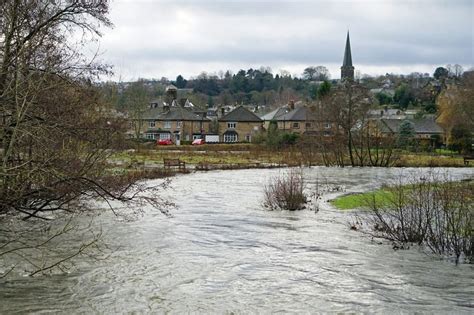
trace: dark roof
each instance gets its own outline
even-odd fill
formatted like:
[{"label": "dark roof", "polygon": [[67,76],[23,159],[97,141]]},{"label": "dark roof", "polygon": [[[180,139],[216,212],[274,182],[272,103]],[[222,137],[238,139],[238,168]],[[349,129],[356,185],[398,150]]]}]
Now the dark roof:
[{"label": "dark roof", "polygon": [[220,121],[243,122],[260,122],[263,120],[243,106],[240,106],[238,107],[221,118]]},{"label": "dark roof", "polygon": [[143,116],[143,119],[150,120],[175,121],[196,121],[209,120],[208,118],[204,118],[201,116],[194,113],[184,108],[177,106],[173,106],[168,109],[170,110],[165,111],[161,108],[154,108],[147,110]]},{"label": "dark roof", "polygon": [[341,66],[346,67],[352,67],[352,60],[350,43],[349,32],[348,30],[347,34],[345,50],[344,54],[343,65]]},{"label": "dark roof", "polygon": [[288,106],[283,106],[266,114],[261,116],[261,119],[265,121],[275,120],[275,119],[288,113],[290,110]]},{"label": "dark roof", "polygon": [[302,121],[311,120],[311,118],[314,118],[313,114],[308,107],[304,106],[302,106],[291,111],[286,114],[275,119],[278,121]]},{"label": "dark roof", "polygon": [[394,133],[398,132],[400,124],[404,121],[408,120],[413,126],[415,133],[420,134],[443,134],[443,129],[437,124],[435,120],[428,118],[421,118],[423,119],[381,119],[382,124],[380,124],[381,130],[383,132],[394,132]]}]

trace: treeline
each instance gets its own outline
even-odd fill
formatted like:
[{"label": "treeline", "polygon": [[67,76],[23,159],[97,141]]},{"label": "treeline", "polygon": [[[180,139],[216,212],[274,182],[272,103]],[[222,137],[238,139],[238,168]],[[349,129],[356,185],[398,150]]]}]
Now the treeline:
[{"label": "treeline", "polygon": [[[282,105],[287,103],[291,100],[312,103],[323,95],[324,91],[319,90],[323,81],[334,85],[339,80],[331,80],[329,71],[323,66],[313,66],[305,68],[301,76],[293,76],[285,70],[275,75],[269,67],[262,67],[258,69],[239,70],[236,74],[229,70],[211,74],[204,72],[197,76],[187,79],[179,74],[174,81],[164,78],[157,80],[151,80],[141,79],[135,82],[109,82],[102,85],[103,92],[119,110],[126,110],[137,105],[131,104],[129,100],[131,94],[141,93],[144,99],[152,100],[161,98],[164,94],[167,85],[172,84],[180,89],[180,97],[188,98],[195,106],[203,108],[219,105],[233,105],[237,104],[265,106],[269,107]],[[436,98],[447,85],[460,79],[463,72],[462,67],[458,65],[442,67],[438,67],[433,74],[416,72],[406,75],[387,74],[382,76],[356,75],[356,81],[365,87],[373,90],[379,105],[402,109],[413,108],[420,108],[426,113],[436,113]]]}]

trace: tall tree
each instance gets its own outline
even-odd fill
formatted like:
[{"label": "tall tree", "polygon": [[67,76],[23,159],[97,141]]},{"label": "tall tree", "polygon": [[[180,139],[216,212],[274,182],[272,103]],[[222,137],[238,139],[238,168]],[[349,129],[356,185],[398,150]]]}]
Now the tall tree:
[{"label": "tall tree", "polygon": [[[6,233],[8,221],[20,218],[26,221],[59,219],[58,217],[82,213],[91,209],[91,204],[84,201],[88,198],[128,201],[134,200],[128,193],[130,187],[139,190],[132,177],[109,177],[104,171],[110,147],[122,134],[123,126],[105,106],[92,82],[107,69],[101,65],[86,60],[79,49],[88,38],[75,43],[71,42],[75,33],[99,35],[99,25],[111,26],[108,16],[108,1],[102,0],[92,1],[40,0],[32,1],[9,0],[0,2],[0,141],[1,148],[0,175],[0,218],[2,227],[0,241],[0,256],[15,253],[25,255],[21,250],[27,248],[41,248],[16,237],[23,233]],[[45,270],[61,265],[62,258],[59,262],[50,262],[57,256],[43,255],[44,260],[37,264],[26,258],[36,269]],[[94,242],[77,243],[76,255]],[[71,227],[68,223],[65,228],[44,242],[55,240]],[[41,239],[38,233],[32,241]],[[53,230],[56,226],[52,224],[48,226]]]},{"label": "tall tree", "polygon": [[305,68],[303,72],[303,78],[312,81],[325,81],[330,79],[330,75],[329,71],[326,67],[322,66],[311,66],[306,68]]}]

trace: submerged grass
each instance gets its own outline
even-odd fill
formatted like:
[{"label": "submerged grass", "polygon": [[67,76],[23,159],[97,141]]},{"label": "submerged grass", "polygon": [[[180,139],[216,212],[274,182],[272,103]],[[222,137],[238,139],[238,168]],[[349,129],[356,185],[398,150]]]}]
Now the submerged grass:
[{"label": "submerged grass", "polygon": [[330,201],[332,205],[341,210],[347,210],[364,208],[368,208],[371,203],[375,200],[376,204],[381,207],[389,205],[392,199],[393,201],[394,193],[388,190],[384,189],[380,189],[370,192],[353,194],[342,196]]}]

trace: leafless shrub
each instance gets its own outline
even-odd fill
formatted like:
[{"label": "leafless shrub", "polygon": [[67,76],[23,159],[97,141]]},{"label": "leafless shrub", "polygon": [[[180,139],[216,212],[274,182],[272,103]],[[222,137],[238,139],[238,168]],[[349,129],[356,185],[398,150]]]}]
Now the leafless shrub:
[{"label": "leafless shrub", "polygon": [[407,244],[414,243],[424,246],[434,253],[454,257],[456,264],[461,260],[472,263],[474,259],[474,237],[473,230],[474,208],[474,181],[454,182],[446,175],[442,176],[435,173],[431,173],[419,178],[412,177],[407,183],[401,180],[396,184],[386,188],[390,192],[387,196],[387,201],[382,205],[373,198],[368,201],[369,213],[363,217],[370,228],[370,233],[374,236],[387,239],[395,242],[397,247],[403,247]]},{"label": "leafless shrub", "polygon": [[264,206],[272,210],[278,209],[287,210],[299,210],[304,209],[308,198],[304,192],[304,181],[301,169],[290,169],[286,174],[270,179],[269,183],[264,188]]}]

